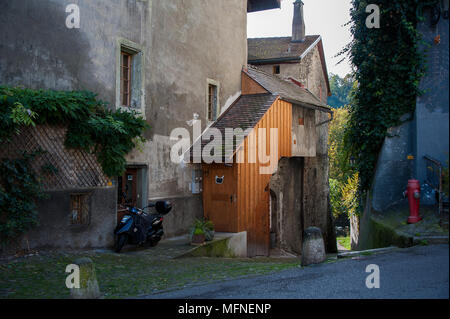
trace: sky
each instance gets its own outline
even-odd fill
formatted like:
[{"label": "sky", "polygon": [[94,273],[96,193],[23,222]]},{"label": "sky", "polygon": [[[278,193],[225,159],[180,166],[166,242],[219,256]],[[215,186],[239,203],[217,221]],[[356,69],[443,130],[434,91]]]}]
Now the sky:
[{"label": "sky", "polygon": [[[348,59],[336,66],[336,63],[340,61],[343,57],[334,58],[335,55],[347,44],[351,41],[351,35],[349,30],[349,26],[342,26],[350,20],[350,14],[351,0],[303,0],[304,4],[304,10],[306,31],[306,35],[322,35],[328,72],[336,74],[342,77],[351,72],[351,68]],[[247,34],[248,38],[261,37],[292,36],[293,4],[294,0],[281,0],[281,9],[277,9],[258,12],[248,14],[248,25]]]}]

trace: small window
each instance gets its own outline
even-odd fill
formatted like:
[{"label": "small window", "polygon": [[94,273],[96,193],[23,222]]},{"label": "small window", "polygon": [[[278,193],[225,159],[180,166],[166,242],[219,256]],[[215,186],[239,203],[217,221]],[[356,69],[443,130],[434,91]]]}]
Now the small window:
[{"label": "small window", "polygon": [[88,201],[89,199],[89,195],[87,194],[72,194],[70,195],[71,207],[71,224],[85,224],[85,225],[89,224],[89,205]]},{"label": "small window", "polygon": [[273,74],[280,74],[280,67],[278,64],[277,66],[273,66]]},{"label": "small window", "polygon": [[144,81],[143,74],[143,65],[144,57],[142,49],[140,45],[127,40],[121,39],[119,42],[117,51],[116,96],[116,106],[128,109],[131,108],[134,110],[142,112],[143,110],[143,85]]},{"label": "small window", "polygon": [[213,121],[217,120],[217,109],[218,104],[217,102],[218,98],[217,94],[218,90],[217,86],[213,84],[208,84],[208,120]]},{"label": "small window", "polygon": [[121,55],[121,102],[123,106],[131,106],[131,90],[132,68],[132,62],[133,56],[129,53],[122,50]]}]

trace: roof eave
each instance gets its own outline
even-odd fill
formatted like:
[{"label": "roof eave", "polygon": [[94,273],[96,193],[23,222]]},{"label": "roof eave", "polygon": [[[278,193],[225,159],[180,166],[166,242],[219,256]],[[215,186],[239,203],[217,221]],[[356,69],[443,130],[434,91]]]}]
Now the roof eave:
[{"label": "roof eave", "polygon": [[281,0],[249,0],[247,3],[247,12],[249,13],[254,12],[281,8]]},{"label": "roof eave", "polygon": [[295,57],[276,58],[266,59],[258,59],[248,60],[248,64],[269,64],[283,62],[287,62],[300,61],[301,59],[300,55]]},{"label": "roof eave", "polygon": [[332,114],[333,112],[330,108],[324,105],[324,106],[315,105],[301,101],[280,96],[280,99],[295,105],[299,105],[299,106],[303,107],[320,111]]}]

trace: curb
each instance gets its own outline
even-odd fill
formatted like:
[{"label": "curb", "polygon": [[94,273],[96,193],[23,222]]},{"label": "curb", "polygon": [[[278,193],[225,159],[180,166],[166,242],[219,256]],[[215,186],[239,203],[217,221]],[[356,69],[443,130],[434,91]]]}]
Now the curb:
[{"label": "curb", "polygon": [[449,236],[414,236],[413,238],[413,242],[415,245],[424,243],[425,241],[427,245],[433,244],[448,244],[449,242]]},{"label": "curb", "polygon": [[399,249],[399,247],[395,246],[391,246],[389,247],[381,248],[365,250],[361,251],[354,251],[342,253],[337,254],[337,258],[344,258],[358,256],[370,254],[381,253],[386,252],[390,252]]}]

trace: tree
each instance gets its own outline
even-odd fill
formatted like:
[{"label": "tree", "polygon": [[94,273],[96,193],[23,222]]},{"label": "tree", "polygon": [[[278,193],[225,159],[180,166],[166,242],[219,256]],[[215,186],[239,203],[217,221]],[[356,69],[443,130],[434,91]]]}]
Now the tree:
[{"label": "tree", "polygon": [[342,78],[338,75],[330,73],[330,87],[332,95],[328,100],[328,105],[334,108],[339,108],[343,107],[349,103],[351,98],[351,94],[354,83],[353,76],[349,74]]},{"label": "tree", "polygon": [[349,151],[344,142],[346,129],[348,124],[349,115],[348,106],[334,110],[334,118],[330,125],[329,130],[328,152],[329,156],[330,170],[329,174],[330,180],[330,198],[333,215],[337,218],[340,214],[346,214],[349,218],[357,209],[357,195],[356,191],[359,181],[357,173],[351,163]]}]

